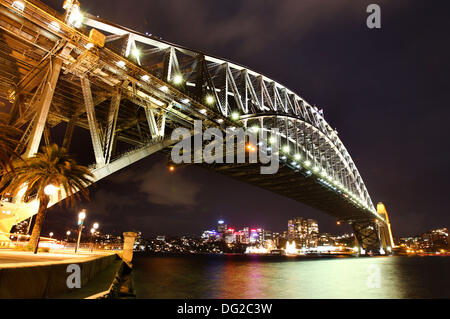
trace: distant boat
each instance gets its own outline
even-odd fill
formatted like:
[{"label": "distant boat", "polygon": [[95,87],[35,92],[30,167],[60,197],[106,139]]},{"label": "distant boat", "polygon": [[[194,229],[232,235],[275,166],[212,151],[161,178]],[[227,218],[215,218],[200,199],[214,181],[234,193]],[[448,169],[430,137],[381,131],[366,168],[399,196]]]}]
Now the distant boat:
[{"label": "distant boat", "polygon": [[274,249],[276,250],[271,250],[270,253],[272,255],[286,255],[286,254],[285,250],[281,249]]}]

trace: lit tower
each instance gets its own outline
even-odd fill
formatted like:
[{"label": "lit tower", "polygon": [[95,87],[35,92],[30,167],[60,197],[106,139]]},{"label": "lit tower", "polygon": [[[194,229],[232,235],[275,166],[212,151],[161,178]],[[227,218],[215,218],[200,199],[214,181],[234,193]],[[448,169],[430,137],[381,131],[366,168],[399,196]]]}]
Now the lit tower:
[{"label": "lit tower", "polygon": [[227,228],[227,224],[225,224],[224,220],[220,219],[219,221],[218,219],[218,224],[217,229],[218,233],[222,235],[226,232]]},{"label": "lit tower", "polygon": [[394,242],[390,224],[388,214],[384,204],[380,201],[377,205],[377,213],[382,217],[383,217],[386,223],[386,226],[380,226],[380,235],[381,243],[383,247],[384,250],[390,252],[394,247],[395,249],[395,244]]}]

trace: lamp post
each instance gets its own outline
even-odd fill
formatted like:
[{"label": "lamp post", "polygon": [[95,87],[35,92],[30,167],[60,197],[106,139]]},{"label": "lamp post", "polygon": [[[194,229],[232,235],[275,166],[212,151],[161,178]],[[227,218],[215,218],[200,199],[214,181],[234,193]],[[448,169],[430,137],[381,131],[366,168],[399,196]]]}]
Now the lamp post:
[{"label": "lamp post", "polygon": [[78,232],[78,237],[77,244],[75,248],[75,254],[78,251],[80,242],[83,225],[84,220],[86,217],[86,211],[84,208],[78,215],[78,223],[79,227]]},{"label": "lamp post", "polygon": [[93,252],[94,244],[94,237],[95,233],[99,226],[99,224],[98,223],[94,223],[90,231],[91,233],[91,252]]},{"label": "lamp post", "polygon": [[71,236],[71,231],[70,230],[66,232],[66,237],[67,235],[66,239],[67,244],[68,242],[70,234]]}]

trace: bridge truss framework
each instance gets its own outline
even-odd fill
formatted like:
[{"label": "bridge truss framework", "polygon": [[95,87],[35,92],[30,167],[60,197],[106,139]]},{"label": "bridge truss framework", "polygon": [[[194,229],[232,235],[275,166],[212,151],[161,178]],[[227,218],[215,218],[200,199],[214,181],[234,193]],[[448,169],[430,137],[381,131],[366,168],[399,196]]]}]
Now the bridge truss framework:
[{"label": "bridge truss framework", "polygon": [[[70,148],[75,128],[83,128],[90,132],[94,163],[91,167],[97,181],[157,151],[169,148],[174,142],[169,137],[172,130],[178,127],[193,128],[195,120],[202,120],[205,128],[214,127],[223,130],[231,126],[253,128],[256,132],[278,127],[283,156],[280,160],[281,171],[273,176],[258,176],[251,173],[255,168],[250,165],[213,166],[217,171],[298,200],[327,212],[352,225],[361,247],[366,251],[378,252],[380,248],[379,228],[385,226],[385,219],[378,214],[357,168],[337,133],[326,121],[320,111],[283,85],[259,73],[238,64],[164,41],[88,15],[79,29],[67,23],[67,17],[37,1],[0,0],[0,94],[0,98],[9,100],[12,105],[10,122],[24,131],[17,151],[27,157],[36,153],[42,142],[51,143],[51,129],[59,125],[65,125],[64,147]],[[16,201],[9,211],[14,211],[14,223],[33,215],[32,204]],[[90,32],[92,28],[105,34],[105,47],[98,45]],[[59,202],[65,195],[60,193],[51,203]],[[10,225],[12,218],[3,218],[4,223]]]}]

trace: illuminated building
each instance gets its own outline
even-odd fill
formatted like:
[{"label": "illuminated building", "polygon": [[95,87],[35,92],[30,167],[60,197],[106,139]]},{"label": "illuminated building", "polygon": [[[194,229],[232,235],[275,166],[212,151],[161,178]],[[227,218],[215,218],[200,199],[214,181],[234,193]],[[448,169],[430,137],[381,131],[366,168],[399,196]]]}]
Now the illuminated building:
[{"label": "illuminated building", "polygon": [[429,231],[431,243],[433,247],[446,248],[450,247],[449,246],[449,240],[448,236],[449,236],[448,230],[447,228],[443,228],[441,229],[437,229]]},{"label": "illuminated building", "polygon": [[258,242],[259,237],[257,229],[251,229],[250,232],[250,240],[249,238],[250,244],[254,244],[254,243]]},{"label": "illuminated building", "polygon": [[329,246],[334,244],[333,239],[330,233],[323,233],[319,235],[318,236],[318,246]]},{"label": "illuminated building", "polygon": [[207,241],[213,241],[217,240],[220,236],[217,231],[212,230],[208,230],[203,232],[201,238]]},{"label": "illuminated building", "polygon": [[241,243],[249,244],[248,243],[250,242],[250,238],[249,227],[245,227],[242,232],[243,237]]},{"label": "illuminated building", "polygon": [[231,228],[228,228],[225,233],[224,235],[224,239],[226,243],[230,244],[231,243],[235,243],[236,241],[236,236],[235,229]]},{"label": "illuminated building", "polygon": [[307,219],[307,235],[306,242],[307,247],[316,247],[318,243],[318,237],[319,231],[318,222],[315,220],[311,219]]},{"label": "illuminated building", "polygon": [[227,224],[224,222],[225,221],[221,219],[218,221],[217,232],[222,235],[226,232],[227,228]]},{"label": "illuminated building", "polygon": [[318,238],[319,230],[317,221],[312,219],[307,219],[300,217],[298,217],[288,221],[287,241],[294,241],[301,247],[316,247],[318,242]]},{"label": "illuminated building", "polygon": [[273,240],[273,235],[272,231],[266,230],[264,231],[263,232],[263,240],[264,242],[269,240]]},{"label": "illuminated building", "polygon": [[264,239],[264,229],[260,228],[258,228],[257,231],[258,237],[257,235],[257,240],[259,243],[263,243]]},{"label": "illuminated building", "polygon": [[280,243],[280,238],[282,238],[282,236],[277,232],[273,232],[272,235],[272,240],[275,246],[278,247],[279,247]]}]

